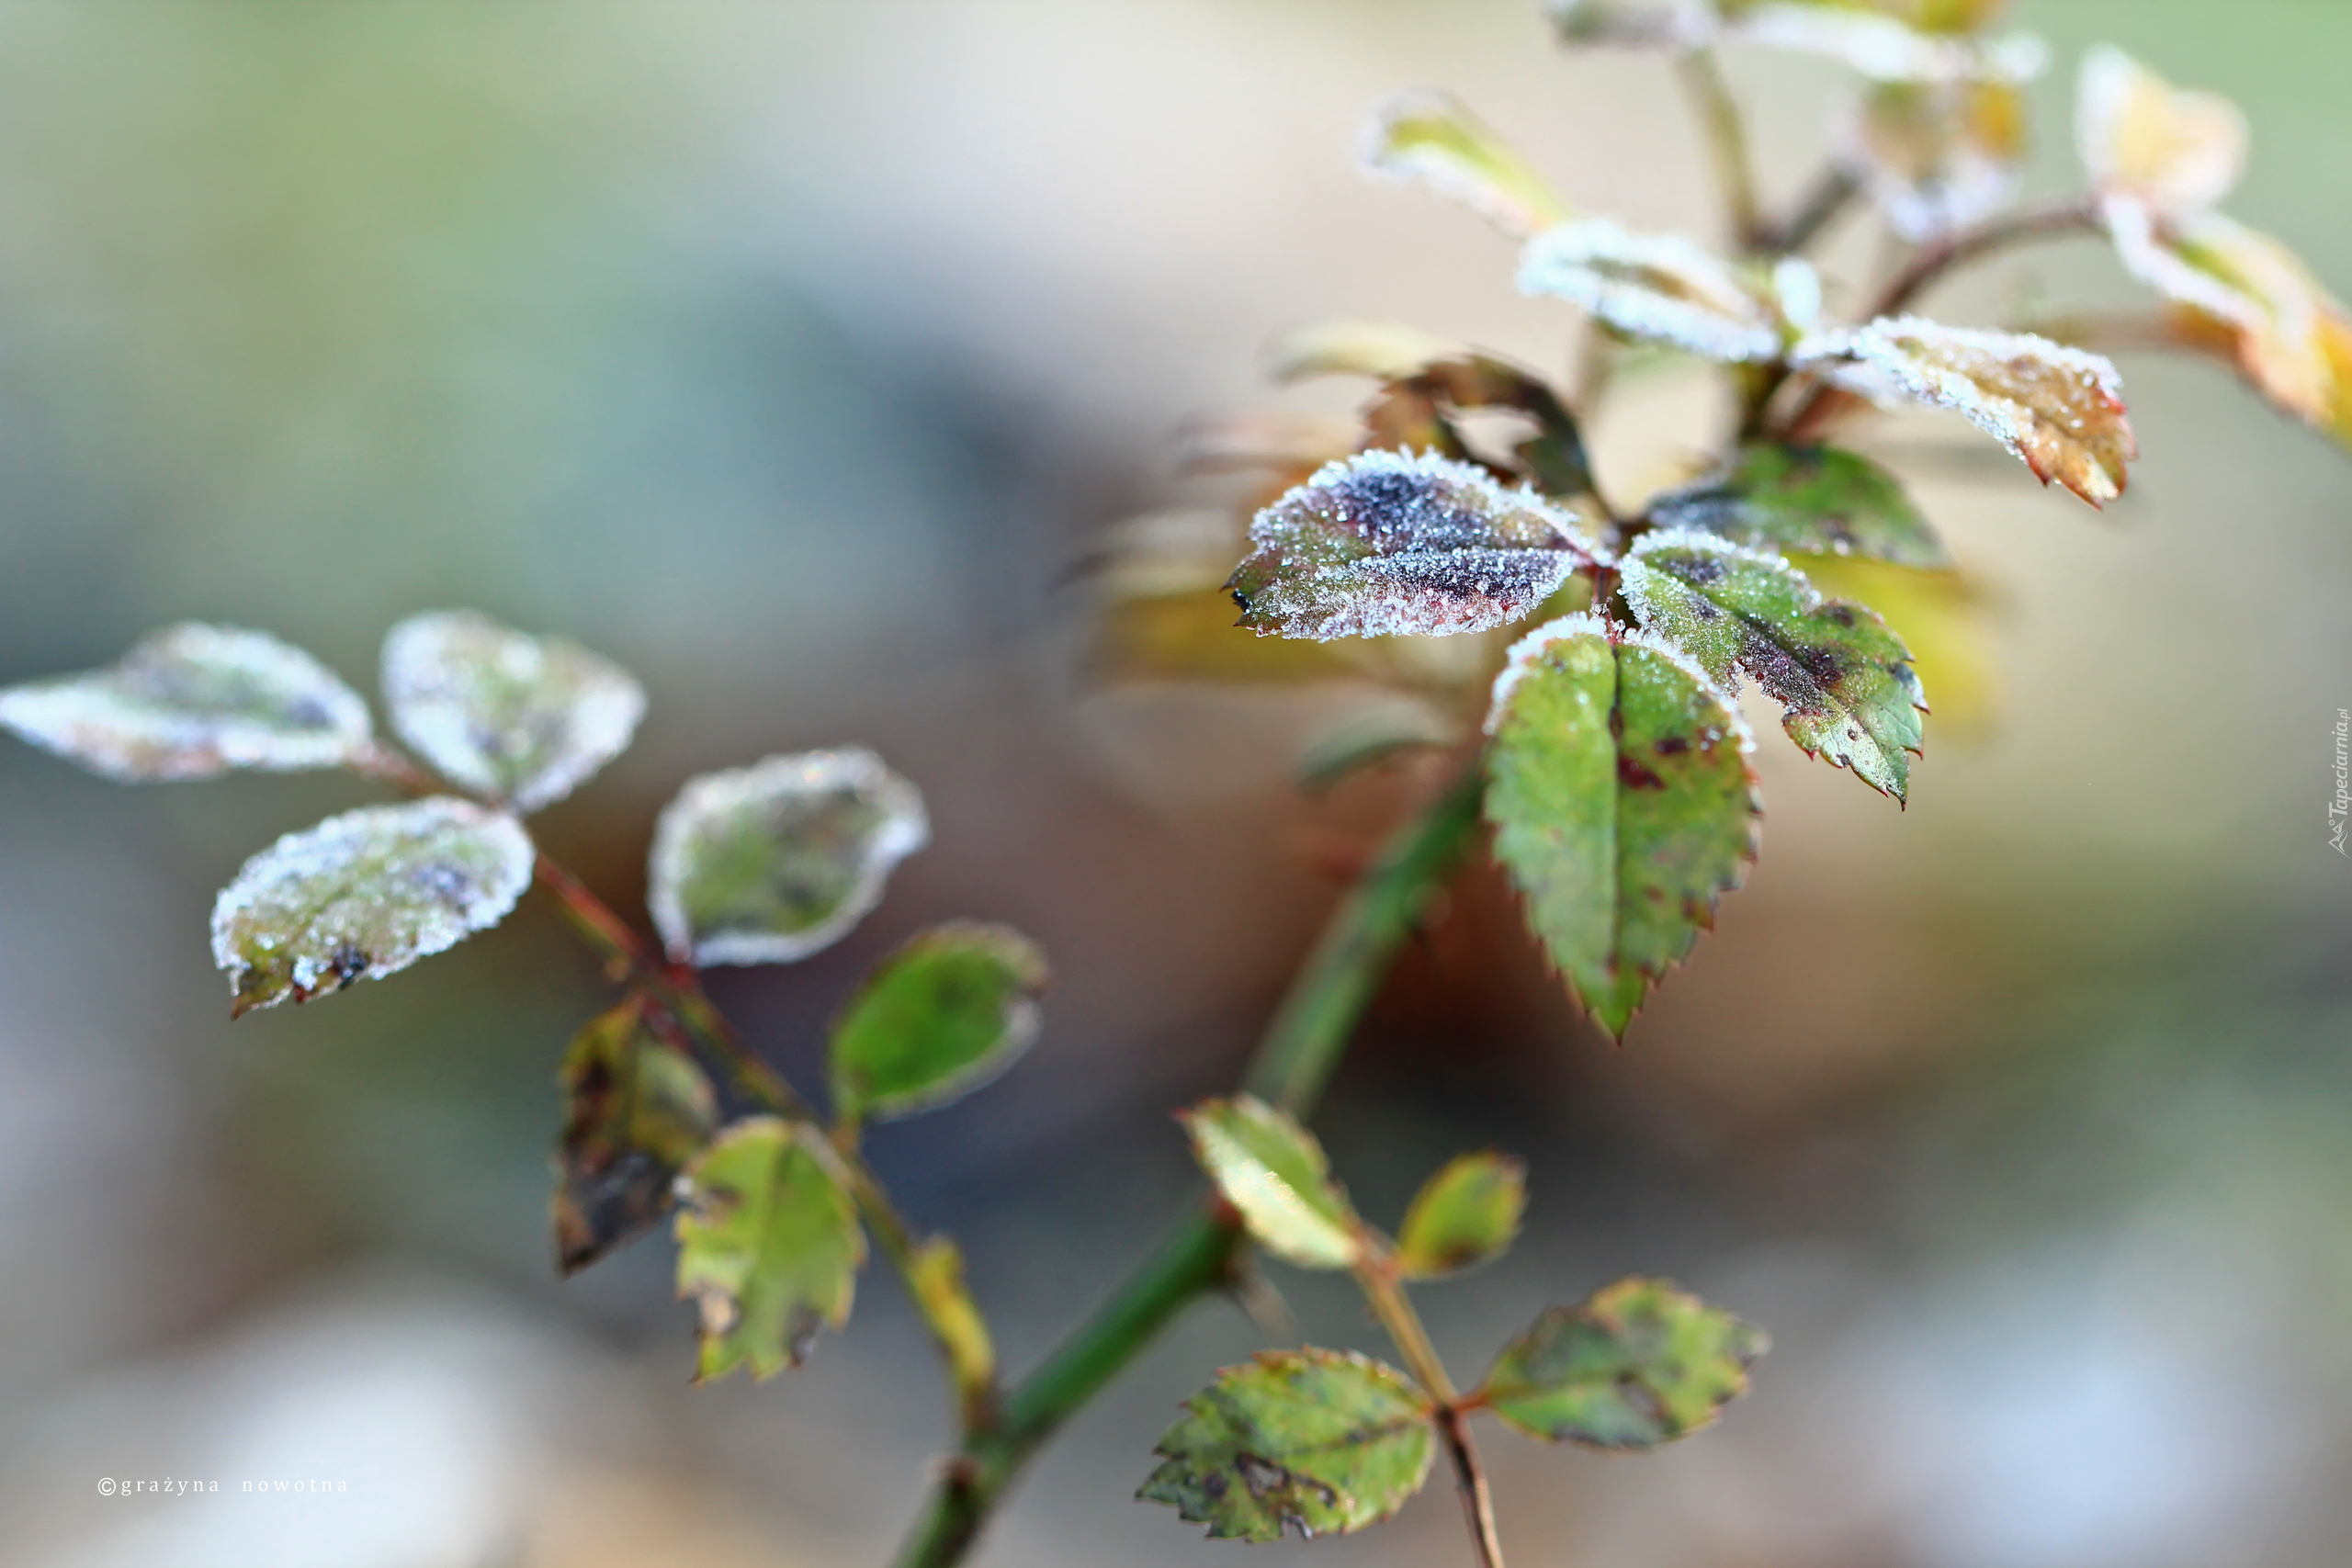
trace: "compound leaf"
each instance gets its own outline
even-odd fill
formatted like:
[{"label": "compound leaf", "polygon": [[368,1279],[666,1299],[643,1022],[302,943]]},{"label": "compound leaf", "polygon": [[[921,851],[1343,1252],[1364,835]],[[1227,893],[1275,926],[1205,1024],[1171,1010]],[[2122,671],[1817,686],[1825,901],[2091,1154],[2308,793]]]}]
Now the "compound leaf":
[{"label": "compound leaf", "polygon": [[567,1275],[586,1266],[658,1221],[670,1209],[675,1175],[709,1139],[718,1115],[713,1089],[700,1067],[646,1027],[641,997],[632,995],[583,1027],[566,1054],[559,1077],[568,1111],[559,1146],[554,1216],[560,1269]]},{"label": "compound leaf", "polygon": [[645,695],[639,682],[620,667],[567,640],[530,637],[470,612],[438,612],[413,616],[394,626],[384,644],[382,682],[394,728],[444,778],[527,814],[564,797],[626,748],[645,708]]},{"label": "compound leaf", "polygon": [[282,839],[248,861],[217,899],[210,921],[215,963],[231,976],[235,1016],[290,998],[299,1003],[364,979],[385,976],[499,922],[532,881],[537,852],[515,818],[451,796],[353,810]]},{"label": "compound leaf", "polygon": [[1568,219],[1568,208],[1526,162],[1468,107],[1448,93],[1417,89],[1391,97],[1376,110],[1365,139],[1363,159],[1370,170],[1403,180],[1419,180],[1480,214],[1513,238],[1521,239]]},{"label": "compound leaf", "polygon": [[1792,355],[1800,367],[1883,403],[1908,400],[1957,412],[2000,441],[2046,484],[2055,480],[2097,508],[2123,493],[2127,463],[2138,456],[2115,367],[2101,356],[2031,335],[1951,328],[1911,316],[1879,319],[1857,330],[1818,334],[1800,344]]},{"label": "compound leaf", "polygon": [[1710,925],[1720,893],[1736,887],[1754,852],[1759,807],[1748,762],[1753,742],[1734,705],[1695,661],[1645,632],[1616,639],[1599,618],[1578,614],[1546,624],[1516,644],[1494,689],[1485,811],[1496,829],[1495,852],[1527,900],[1529,923],[1592,1018],[1618,1039],[1651,987]]},{"label": "compound leaf", "polygon": [[1710,534],[1676,531],[1645,536],[1622,564],[1624,595],[1642,625],[1690,653],[1718,682],[1731,687],[1736,669],[1748,673],[1785,708],[1784,728],[1805,751],[1851,770],[1871,786],[1902,800],[1907,789],[1909,755],[1922,749],[1925,700],[1907,649],[1876,613],[1862,604],[1823,598],[1806,578],[1776,555],[1749,550]]},{"label": "compound leaf", "polygon": [[1747,1391],[1749,1369],[1770,1346],[1763,1332],[1661,1281],[1632,1277],[1604,1289],[1577,1308],[1550,1308],[1502,1351],[1474,1396],[1512,1427],[1532,1437],[1617,1450],[1650,1450],[1710,1425],[1727,1403]]},{"label": "compound leaf", "polygon": [[1372,450],[1327,466],[1259,513],[1249,531],[1254,551],[1237,567],[1228,585],[1242,611],[1240,624],[1262,635],[1320,638],[1400,634],[1454,634],[1488,630],[1532,613],[1593,550],[1577,537],[1574,518],[1529,491],[1507,492],[1480,468],[1439,457]]},{"label": "compound leaf", "polygon": [[1252,1237],[1273,1255],[1304,1268],[1341,1269],[1352,1266],[1363,1253],[1358,1223],[1343,1192],[1330,1180],[1326,1156],[1315,1137],[1288,1115],[1245,1093],[1229,1099],[1213,1099],[1178,1114],[1193,1144],[1196,1156],[1223,1195],[1238,1211]]},{"label": "compound leaf", "polygon": [[1424,1483],[1434,1455],[1430,1401],[1396,1371],[1360,1354],[1309,1349],[1262,1353],[1251,1362],[1222,1370],[1215,1382],[1186,1403],[1187,1415],[1163,1436],[1155,1450],[1165,1459],[1139,1491],[1138,1497],[1172,1506],[1187,1522],[1207,1524],[1209,1537],[1273,1542],[1294,1527],[1305,1538],[1351,1532],[1390,1517]]},{"label": "compound leaf", "polygon": [[1726,468],[1702,481],[1653,499],[1646,511],[1653,525],[1661,529],[1699,529],[1746,546],[1773,551],[1860,557],[1936,570],[1951,565],[1943,546],[1894,475],[1865,457],[1834,447],[1763,443],[1742,447]]},{"label": "compound leaf", "polygon": [[847,1004],[831,1034],[831,1066],[836,1113],[850,1122],[909,1114],[960,1098],[1003,1071],[1034,1042],[1040,1025],[1039,996],[1050,977],[1045,956],[1035,943],[1010,928],[957,920],[921,932],[881,964]]},{"label": "compound leaf", "polygon": [[1521,1161],[1492,1150],[1459,1156],[1431,1176],[1412,1201],[1397,1235],[1396,1257],[1408,1278],[1435,1278],[1467,1269],[1499,1255],[1517,1234],[1526,1201],[1524,1167]]},{"label": "compound leaf", "polygon": [[1770,361],[1781,357],[1794,335],[1783,328],[1804,329],[1818,302],[1818,282],[1806,264],[1792,258],[1783,262],[1770,287],[1752,282],[1718,257],[1679,235],[1634,235],[1611,220],[1595,218],[1550,229],[1532,239],[1524,250],[1517,281],[1521,292],[1565,299],[1621,333],[1664,343],[1717,362]]},{"label": "compound leaf", "polygon": [[2236,184],[2245,165],[2248,141],[2246,121],[2235,104],[2214,93],[2178,89],[2119,50],[2101,44],[2086,52],[2078,78],[2076,109],[2077,151],[2093,184],[2105,192],[2124,195],[2166,216],[2190,216],[2213,206]]},{"label": "compound leaf", "polygon": [[658,819],[650,855],[648,903],[672,958],[700,965],[791,962],[819,951],[842,937],[878,901],[890,870],[928,841],[928,823],[920,792],[864,748],[844,748],[767,758],[752,766],[705,774],[689,781]]},{"label": "compound leaf", "polygon": [[0,690],[0,725],[36,745],[120,783],[209,778],[235,769],[293,771],[340,766],[365,750],[371,737],[370,720],[364,700],[311,655],[264,633],[187,622],[148,635],[110,668]]},{"label": "compound leaf", "polygon": [[741,1364],[758,1380],[802,1363],[819,1328],[844,1326],[865,1248],[851,1199],[794,1127],[776,1117],[753,1117],[733,1123],[686,1168],[683,1202],[675,1221],[678,1294],[695,1303],[700,1316],[696,1382],[717,1378]]}]

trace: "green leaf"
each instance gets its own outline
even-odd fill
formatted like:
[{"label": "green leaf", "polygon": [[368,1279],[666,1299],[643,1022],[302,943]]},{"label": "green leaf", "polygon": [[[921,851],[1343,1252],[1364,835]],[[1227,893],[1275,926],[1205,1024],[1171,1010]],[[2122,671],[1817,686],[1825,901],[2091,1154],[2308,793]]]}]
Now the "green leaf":
[{"label": "green leaf", "polygon": [[215,964],[232,976],[233,1016],[288,999],[303,1002],[363,979],[385,976],[499,922],[531,882],[537,854],[523,827],[512,818],[453,797],[437,797],[401,805],[361,808],[288,835],[248,861],[215,902],[210,929]]},{"label": "green leaf", "polygon": [[701,965],[790,962],[809,955],[842,937],[879,899],[890,870],[928,841],[928,823],[919,791],[864,748],[847,748],[767,758],[754,766],[704,774],[688,782],[657,822],[650,857],[648,903],[672,958]]},{"label": "green leaf", "polygon": [[1568,208],[1525,160],[1461,101],[1441,91],[1414,90],[1391,97],[1376,110],[1365,140],[1363,162],[1375,172],[1406,180],[1419,180],[1480,214],[1513,238],[1522,239],[1568,219]]},{"label": "green leaf", "polygon": [[742,1364],[759,1380],[802,1362],[820,1327],[845,1325],[865,1247],[851,1198],[803,1139],[817,1135],[773,1117],[753,1117],[733,1123],[685,1169],[685,1198],[675,1221],[678,1294],[697,1303],[700,1320],[696,1382],[717,1378]]},{"label": "green leaf", "polygon": [[529,637],[468,611],[414,615],[392,628],[383,649],[383,688],[396,729],[442,776],[526,814],[562,798],[627,748],[645,707],[643,688],[624,669],[566,640]]},{"label": "green leaf", "polygon": [[910,1114],[959,1099],[1003,1071],[1034,1042],[1041,1021],[1037,998],[1050,978],[1044,953],[1033,942],[1007,927],[952,921],[919,934],[881,964],[848,1004],[831,1032],[831,1062],[836,1114],[851,1122]]},{"label": "green leaf", "polygon": [[1817,312],[1820,285],[1808,263],[1786,257],[1770,277],[1751,276],[1679,235],[1634,235],[1611,220],[1593,219],[1551,229],[1535,237],[1525,248],[1517,279],[1521,293],[1564,298],[1607,325],[1634,337],[1666,343],[1703,358],[1724,363],[1776,361]]},{"label": "green leaf", "polygon": [[1273,1255],[1306,1269],[1351,1268],[1361,1256],[1360,1224],[1340,1189],[1329,1179],[1327,1159],[1317,1141],[1290,1116],[1245,1093],[1227,1100],[1211,1099],[1178,1115],[1193,1142],[1196,1156],[1225,1198],[1238,1210],[1252,1237]]},{"label": "green leaf", "polygon": [[260,632],[187,622],[147,636],[111,668],[0,690],[0,724],[28,741],[119,782],[205,779],[236,769],[292,771],[341,766],[366,749],[371,722],[364,700],[310,654]]},{"label": "green leaf", "polygon": [[1165,1459],[1139,1491],[1138,1497],[1176,1507],[1182,1519],[1208,1525],[1208,1536],[1267,1542],[1295,1528],[1303,1538],[1351,1532],[1388,1518],[1424,1483],[1435,1451],[1430,1405],[1398,1371],[1361,1355],[1310,1348],[1261,1354],[1252,1362],[1222,1370],[1215,1382],[1186,1403],[1187,1416],[1162,1436],[1156,1451]]},{"label": "green leaf", "polygon": [[1518,1159],[1492,1151],[1458,1156],[1431,1177],[1412,1201],[1397,1236],[1396,1257],[1408,1278],[1429,1279],[1457,1272],[1498,1257],[1518,1232],[1526,1200],[1524,1165]]},{"label": "green leaf", "polygon": [[1736,887],[1754,852],[1759,807],[1747,761],[1753,742],[1731,701],[1689,657],[1642,633],[1618,638],[1592,615],[1576,615],[1549,623],[1517,643],[1495,688],[1485,810],[1497,830],[1494,851],[1527,899],[1529,922],[1593,1020],[1619,1039],[1656,980],[1688,952],[1724,891]]},{"label": "green leaf", "polygon": [[1926,702],[1905,646],[1874,611],[1855,603],[1823,599],[1808,580],[1778,556],[1748,550],[1709,534],[1673,531],[1645,536],[1621,564],[1624,595],[1641,623],[1689,652],[1716,680],[1730,687],[1736,669],[1747,671],[1786,709],[1783,727],[1798,745],[1900,800],[1907,789],[1909,756],[1921,749]]},{"label": "green leaf", "polygon": [[1513,453],[1544,495],[1571,499],[1592,491],[1593,482],[1578,424],[1556,393],[1541,377],[1494,356],[1473,353],[1432,360],[1417,370],[1408,382],[1442,404],[1456,410],[1508,409],[1530,417],[1537,426],[1535,433],[1517,446]]},{"label": "green leaf", "polygon": [[1254,550],[1236,570],[1228,585],[1243,612],[1240,624],[1263,635],[1320,638],[1409,634],[1443,635],[1484,631],[1528,615],[1594,551],[1577,536],[1575,519],[1529,491],[1508,492],[1476,467],[1441,457],[1371,450],[1325,468],[1258,514],[1250,530]]},{"label": "green leaf", "polygon": [[647,1028],[642,997],[633,995],[584,1026],[569,1048],[559,1076],[568,1111],[559,1147],[554,1217],[560,1269],[569,1275],[657,1222],[671,1208],[675,1175],[709,1140],[718,1114],[714,1090],[701,1068]]},{"label": "green leaf", "polygon": [[2121,495],[2128,481],[2127,464],[2139,457],[2116,372],[2107,358],[2035,336],[1947,327],[1917,317],[1880,318],[1857,330],[1819,333],[1798,343],[1792,355],[1795,367],[1883,404],[1914,402],[1959,413],[2017,455],[2045,485],[2056,481],[2096,508]]},{"label": "green leaf", "polygon": [[1861,557],[1936,570],[1951,565],[1943,547],[1894,474],[1865,457],[1833,447],[1766,443],[1742,447],[1728,467],[1704,480],[1653,499],[1646,511],[1657,529],[1699,529],[1762,550]]},{"label": "green leaf", "polygon": [[1659,1280],[1631,1277],[1603,1290],[1577,1308],[1552,1307],[1500,1353],[1480,1390],[1469,1396],[1528,1436],[1617,1450],[1649,1450],[1704,1427],[1748,1386],[1748,1370],[1770,1346],[1763,1332]]}]

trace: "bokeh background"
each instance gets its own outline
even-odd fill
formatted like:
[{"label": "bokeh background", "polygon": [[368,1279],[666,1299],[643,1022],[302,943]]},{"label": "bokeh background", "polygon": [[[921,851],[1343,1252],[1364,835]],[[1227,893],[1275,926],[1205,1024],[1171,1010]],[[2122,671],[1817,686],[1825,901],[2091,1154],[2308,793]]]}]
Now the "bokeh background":
[{"label": "bokeh background", "polygon": [[[1470,215],[1354,171],[1361,117],[1399,85],[1460,90],[1590,210],[1710,234],[1706,174],[1663,66],[1555,51],[1523,0],[1103,0],[352,6],[72,2],[0,5],[0,681],[104,663],[152,626],[192,616],[276,629],[366,684],[383,628],[415,609],[463,604],[587,641],[640,673],[653,704],[634,751],[539,823],[549,847],[631,908],[653,813],[685,774],[779,750],[861,739],[922,784],[937,833],[861,931],[809,963],[713,982],[777,1062],[808,1077],[825,1018],[866,963],[923,922],[969,913],[1034,931],[1060,971],[1041,1047],[989,1093],[876,1136],[874,1156],[910,1209],[963,1236],[1010,1362],[1028,1363],[1178,1214],[1193,1180],[1167,1109],[1227,1084],[1380,800],[1297,798],[1280,704],[1088,690],[1073,672],[1090,597],[1070,573],[1102,525],[1176,492],[1171,436],[1189,414],[1261,402],[1260,348],[1274,330],[1333,314],[1404,319],[1559,368],[1570,322],[1510,288],[1510,250]],[[1465,1373],[1538,1308],[1634,1270],[1667,1273],[1771,1328],[1778,1348],[1720,1429],[1638,1462],[1488,1441],[1514,1556],[1581,1568],[2299,1568],[2343,1562],[2352,1462],[2352,869],[2325,844],[2333,721],[2352,701],[2352,462],[2203,365],[2124,360],[2144,458],[2126,503],[2098,517],[1935,423],[1886,434],[1991,597],[1998,706],[1931,733],[1907,812],[1764,734],[1765,858],[1620,1053],[1575,1019],[1485,882],[1398,967],[1321,1122],[1340,1169],[1376,1217],[1454,1149],[1497,1143],[1531,1159],[1531,1233],[1505,1263],[1424,1296],[1440,1346]],[[51,1568],[576,1568],[873,1563],[897,1536],[947,1431],[925,1341],[887,1275],[869,1272],[854,1325],[790,1380],[688,1389],[690,1325],[658,1237],[559,1287],[545,1222],[558,1055],[605,990],[542,907],[394,982],[230,1024],[202,934],[212,891],[269,838],[369,796],[332,776],[121,790],[12,742],[0,759],[0,1559]],[[2233,209],[2352,288],[2352,14],[2332,0],[2018,0],[2054,48],[2030,189],[2065,185],[2073,63],[2099,39],[2248,107],[2256,157]],[[1462,1562],[1456,1506],[1442,1484],[1370,1537],[1248,1551],[1128,1500],[1176,1404],[1260,1333],[1221,1304],[1198,1308],[1052,1449],[988,1542],[989,1564]],[[1729,61],[1782,193],[1818,155],[1831,68],[1746,53]],[[2127,287],[2094,245],[2024,256],[1934,302],[1949,317]],[[1620,482],[1707,432],[1704,400],[1666,376],[1605,422],[1602,467]],[[1281,1275],[1307,1336],[1377,1348],[1343,1290]],[[100,1498],[100,1476],[218,1482],[219,1496]],[[324,1496],[243,1496],[275,1477],[347,1483]]]}]

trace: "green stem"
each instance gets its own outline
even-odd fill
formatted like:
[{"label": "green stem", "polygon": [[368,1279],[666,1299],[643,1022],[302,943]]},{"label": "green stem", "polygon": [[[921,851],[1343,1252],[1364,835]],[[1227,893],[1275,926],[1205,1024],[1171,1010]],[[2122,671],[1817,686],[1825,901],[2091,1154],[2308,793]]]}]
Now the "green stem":
[{"label": "green stem", "polygon": [[1726,207],[1736,247],[1744,252],[1756,250],[1764,241],[1764,226],[1743,120],[1713,50],[1699,47],[1678,57],[1677,68],[1698,117]]},{"label": "green stem", "polygon": [[[1124,1286],[1006,1396],[1001,1426],[967,1441],[946,1466],[896,1561],[900,1568],[945,1568],[961,1561],[1019,1473],[1046,1440],[1193,1300],[1231,1281],[1240,1233],[1230,1209],[1215,1202],[1185,1220]],[[1395,952],[1419,923],[1427,898],[1450,873],[1479,822],[1483,775],[1476,767],[1398,836],[1386,854],[1339,904],[1262,1037],[1242,1088],[1302,1117],[1318,1099]]]}]

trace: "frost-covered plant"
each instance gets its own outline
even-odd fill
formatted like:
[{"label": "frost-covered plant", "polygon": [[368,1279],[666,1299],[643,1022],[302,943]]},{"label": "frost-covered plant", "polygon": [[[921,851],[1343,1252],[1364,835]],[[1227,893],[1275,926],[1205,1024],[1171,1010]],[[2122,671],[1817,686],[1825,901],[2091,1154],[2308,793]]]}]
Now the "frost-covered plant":
[{"label": "frost-covered plant", "polygon": [[[1392,100],[1370,128],[1368,164],[1462,199],[1521,243],[1518,286],[1583,312],[1586,369],[1573,396],[1505,359],[1399,327],[1349,323],[1292,334],[1276,352],[1278,375],[1360,374],[1379,389],[1349,425],[1267,415],[1204,426],[1197,457],[1258,474],[1246,536],[1144,526],[1123,535],[1096,654],[1106,678],[1370,679],[1414,699],[1414,724],[1320,745],[1309,772],[1327,780],[1408,745],[1446,754],[1453,783],[1432,795],[1340,903],[1236,1091],[1182,1116],[1215,1192],[1126,1284],[1026,1378],[1005,1382],[955,1243],[903,1218],[862,1155],[862,1129],[966,1095],[1010,1066],[1038,1032],[1046,961],[1017,931],[959,920],[922,931],[878,964],[836,1015],[822,1114],[746,1043],[703,991],[702,967],[805,958],[847,932],[929,834],[921,794],[855,747],[771,759],[688,781],[656,827],[644,932],[535,847],[523,818],[574,791],[628,744],[645,705],[637,681],[598,655],[461,613],[413,616],[386,639],[382,690],[402,750],[377,736],[366,701],[312,657],[261,633],[187,624],[149,637],[110,669],[0,691],[0,726],[111,778],[139,782],[340,766],[408,796],[293,832],[250,860],[215,905],[211,942],[238,1014],[387,976],[502,920],[535,882],[607,964],[619,998],[582,1028],[563,1059],[553,1232],[567,1273],[667,1218],[675,1234],[678,1291],[699,1309],[696,1379],[797,1366],[820,1329],[843,1325],[870,1241],[899,1274],[944,1359],[961,1435],[899,1562],[958,1562],[1033,1453],[1186,1303],[1213,1290],[1261,1294],[1254,1258],[1351,1274],[1405,1365],[1335,1349],[1275,1350],[1219,1372],[1162,1438],[1141,1494],[1227,1537],[1345,1533],[1391,1516],[1446,1455],[1480,1562],[1503,1560],[1469,1418],[1483,1413],[1538,1439],[1645,1450],[1704,1427],[1745,1387],[1762,1334],[1661,1281],[1631,1278],[1537,1318],[1467,1391],[1452,1382],[1406,1290],[1493,1258],[1519,1228],[1525,1173],[1506,1155],[1465,1154],[1430,1176],[1391,1237],[1358,1214],[1304,1125],[1381,973],[1486,823],[1539,940],[1589,1018],[1617,1038],[1755,855],[1759,807],[1736,682],[1754,680],[1801,748],[1903,799],[1928,700],[1899,621],[1937,606],[1951,560],[1893,472],[1833,441],[1875,403],[1953,412],[2093,506],[2120,498],[2136,449],[2105,340],[2220,354],[2283,410],[2352,442],[2352,320],[2287,250],[2217,211],[2244,159],[2244,122],[2223,100],[2175,89],[2112,49],[2084,62],[2077,130],[2087,188],[2043,205],[2011,208],[2037,39],[1987,35],[1998,0],[1575,0],[1554,13],[1563,39],[1670,54],[1707,129],[1730,209],[1728,252],[1578,214],[1461,104],[1426,91]],[[1651,352],[1724,367],[1737,418],[1713,465],[1634,506],[1602,495],[1580,433],[1623,361]],[[2097,231],[2165,302],[2155,316],[2054,318],[2044,335],[1948,327],[1908,311],[1951,268],[2011,244]],[[1739,116],[1711,53],[1720,40],[1827,53],[1858,73],[1831,164],[1787,215],[1759,208]],[[1807,249],[1865,200],[1900,249],[1863,310],[1836,320]],[[1895,616],[1822,586],[1859,586]]]}]

